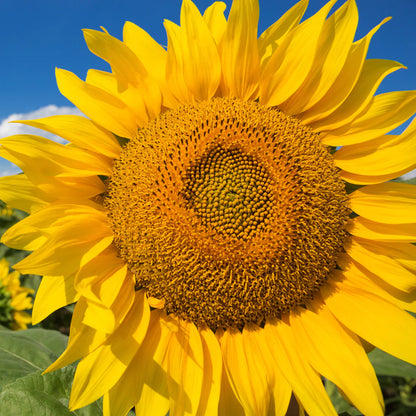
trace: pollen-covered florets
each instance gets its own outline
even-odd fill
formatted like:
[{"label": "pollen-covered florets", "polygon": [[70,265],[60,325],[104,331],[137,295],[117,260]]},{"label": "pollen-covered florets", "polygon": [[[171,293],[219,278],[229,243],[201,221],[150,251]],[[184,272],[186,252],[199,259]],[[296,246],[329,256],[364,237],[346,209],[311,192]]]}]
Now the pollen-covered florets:
[{"label": "pollen-covered florets", "polygon": [[263,107],[255,102],[245,102],[234,99],[217,99],[168,111],[139,131],[138,135],[126,145],[114,167],[105,204],[115,236],[115,243],[136,279],[137,286],[145,288],[150,296],[164,299],[166,311],[212,328],[242,327],[248,322],[257,323],[275,317],[310,299],[332,271],[346,234],[344,229],[348,216],[347,197],[331,156],[313,132],[294,119],[286,116],[276,109]]}]

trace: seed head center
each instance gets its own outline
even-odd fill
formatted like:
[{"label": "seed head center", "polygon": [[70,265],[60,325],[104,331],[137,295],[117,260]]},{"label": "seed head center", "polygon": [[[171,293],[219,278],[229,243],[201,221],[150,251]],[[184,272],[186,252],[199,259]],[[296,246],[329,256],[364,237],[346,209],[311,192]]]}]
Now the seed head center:
[{"label": "seed head center", "polygon": [[188,168],[184,180],[184,187],[181,194],[186,201],[186,206],[194,211],[204,226],[210,227],[220,234],[228,236],[236,240],[246,240],[264,230],[270,219],[270,213],[274,201],[271,181],[265,168],[252,156],[244,153],[239,149],[226,149],[220,146],[216,146],[210,150]]},{"label": "seed head center", "polygon": [[166,312],[213,329],[234,327],[241,328],[250,323],[260,323],[276,318],[313,298],[319,289],[331,276],[346,236],[345,226],[349,216],[348,197],[331,155],[314,132],[297,120],[274,108],[266,108],[253,101],[223,98],[208,100],[167,111],[139,131],[137,136],[124,146],[108,181],[108,192],[104,197],[104,203],[114,235],[114,243],[136,281],[136,287],[145,289],[150,296],[164,300]]}]

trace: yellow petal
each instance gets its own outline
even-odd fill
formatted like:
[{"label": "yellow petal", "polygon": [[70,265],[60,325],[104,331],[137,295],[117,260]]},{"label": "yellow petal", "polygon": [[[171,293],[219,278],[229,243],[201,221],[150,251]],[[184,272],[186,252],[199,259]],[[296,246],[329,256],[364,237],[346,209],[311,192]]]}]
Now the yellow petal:
[{"label": "yellow petal", "polygon": [[346,258],[341,264],[338,262],[343,271],[338,274],[341,280],[345,283],[357,288],[357,287],[374,294],[382,298],[404,310],[416,312],[416,293],[414,292],[406,293],[388,284],[382,280],[376,275],[358,264],[346,256]]},{"label": "yellow petal", "polygon": [[[78,271],[75,280],[75,285],[78,291],[82,292],[85,291],[92,291],[91,295],[99,296],[99,289],[100,285],[106,282],[106,279],[122,270],[125,266],[124,260],[120,258],[118,251],[112,244],[98,256],[94,258]],[[105,302],[109,305],[116,294],[114,293],[111,297],[110,302]],[[119,291],[119,287],[114,287],[115,292]],[[125,277],[126,271],[123,271],[123,278]],[[121,286],[121,280],[117,285]]]},{"label": "yellow petal", "polygon": [[226,370],[223,364],[223,369],[221,381],[221,394],[218,409],[218,416],[227,416],[231,415],[240,416],[246,416],[243,408],[236,397],[232,388],[230,385],[230,381],[228,378]]},{"label": "yellow petal", "polygon": [[[22,235],[24,231],[24,226],[30,225],[41,230],[42,234],[48,237],[47,242],[27,257],[14,266],[24,273],[31,273],[57,275],[70,275],[110,245],[113,239],[112,231],[108,225],[105,213],[86,206],[68,205],[58,205],[49,207],[28,217],[23,224]],[[7,233],[2,237],[7,241]]]},{"label": "yellow petal", "polygon": [[163,309],[165,306],[165,299],[161,299],[150,296],[148,296],[148,302],[151,307],[151,308],[158,309]]},{"label": "yellow petal", "polygon": [[40,322],[53,312],[62,307],[75,302],[80,298],[74,287],[74,275],[69,276],[44,276],[42,279],[36,295],[32,312],[32,321],[34,325]]},{"label": "yellow petal", "polygon": [[112,243],[113,238],[112,236],[90,241],[79,241],[79,236],[74,233],[71,234],[70,230],[65,230],[63,234],[55,238],[51,238],[46,244],[18,263],[14,267],[22,273],[43,275],[47,274],[56,275],[68,275],[73,273],[81,266],[101,252]]},{"label": "yellow petal", "polygon": [[[105,225],[107,221],[106,216],[100,205],[89,202],[85,205],[65,204],[55,204],[47,206],[43,210],[36,212],[20,221],[7,231],[2,237],[3,241],[14,248],[18,248],[23,249],[17,241],[24,245],[30,243],[35,233],[44,236],[49,237],[57,228],[68,225],[69,222],[85,221],[88,217]],[[26,239],[25,234],[31,234],[30,238]],[[46,242],[45,238],[43,241]]]},{"label": "yellow petal", "polygon": [[257,38],[257,28],[259,16],[259,7],[258,0],[234,0],[231,7],[226,28],[221,45],[221,59],[225,91],[225,95],[232,97],[240,98],[244,100],[251,98],[257,89],[260,71],[260,62],[258,53]]},{"label": "yellow petal", "polygon": [[143,125],[150,119],[157,117],[160,113],[161,101],[161,95],[159,86],[134,53],[129,48],[126,44],[104,32],[92,30],[84,30],[85,39],[90,50],[94,53],[107,61],[110,65],[114,74],[115,86],[109,92],[116,96],[118,95],[113,92],[129,90],[133,90],[136,96],[136,101],[131,100],[128,104],[128,108],[136,114],[136,121]]},{"label": "yellow petal", "polygon": [[191,415],[195,414],[198,408],[200,400],[203,380],[204,361],[204,357],[201,339],[197,328],[192,322],[180,321],[178,330],[172,337],[168,349],[167,373],[168,379],[168,388],[170,400],[170,407],[169,411],[172,416],[185,415]]},{"label": "yellow petal", "polygon": [[380,246],[382,251],[392,258],[393,258],[406,268],[416,274],[416,246],[412,244],[404,243],[385,244],[381,243],[376,243],[376,246]]},{"label": "yellow petal", "polygon": [[107,187],[99,176],[79,177],[51,177],[45,172],[44,176],[40,179],[44,179],[44,182],[35,182],[38,189],[46,194],[48,194],[50,199],[54,202],[65,203],[71,203],[78,200],[88,200],[107,191]]},{"label": "yellow petal", "polygon": [[39,136],[25,135],[16,135],[1,139],[0,155],[6,158],[21,168],[25,173],[29,180],[35,183],[42,182],[43,178],[48,176],[67,177],[77,177],[97,175],[109,175],[111,172],[112,160],[92,152],[71,146],[61,144],[44,138]]},{"label": "yellow petal", "polygon": [[[130,309],[134,301],[135,293],[135,278],[129,273],[127,273],[126,266],[104,280],[101,285],[98,285],[97,296],[91,291],[87,292],[81,292],[82,294],[87,293],[88,308],[83,319],[83,323],[95,329],[108,333],[112,333],[122,321]],[[102,256],[97,256],[98,259]]]},{"label": "yellow petal", "polygon": [[[383,253],[384,255],[393,259],[410,271],[416,274],[416,246],[412,244],[406,243],[388,243],[388,244],[381,242],[371,242],[371,250],[374,250],[376,252]],[[364,240],[355,238],[362,244]],[[370,242],[366,241],[365,243],[369,244]]]},{"label": "yellow petal", "polygon": [[84,117],[73,115],[57,115],[35,120],[22,120],[18,122],[24,124],[44,130],[57,135],[82,148],[98,153],[100,153],[111,158],[117,158],[121,149],[114,135],[100,127],[90,120]]},{"label": "yellow petal", "polygon": [[359,175],[344,171],[340,171],[340,177],[344,180],[353,184],[364,185],[369,185],[382,183],[398,177],[403,175],[407,173],[411,170],[416,169],[416,163],[411,169],[406,169],[393,174],[376,176],[371,176]]},{"label": "yellow petal", "polygon": [[337,416],[335,410],[329,399],[319,375],[310,365],[303,356],[302,350],[296,342],[293,331],[289,325],[282,321],[266,323],[263,334],[263,342],[269,347],[271,354],[274,358],[274,365],[278,367],[292,388],[296,397],[306,411],[310,416],[331,415]]},{"label": "yellow petal", "polygon": [[83,319],[83,323],[89,327],[93,328],[95,330],[99,329],[105,333],[110,334],[115,330],[116,324],[113,312],[100,303],[88,300],[88,308],[87,308]]},{"label": "yellow petal", "polygon": [[[27,325],[31,323],[31,317],[28,313],[16,310],[13,313],[13,321],[14,321],[11,325],[11,329],[14,330],[18,330],[27,329]],[[27,308],[30,309],[30,307]]]},{"label": "yellow petal", "polygon": [[303,112],[321,100],[333,84],[343,68],[353,42],[358,22],[358,11],[354,0],[349,0],[340,8],[328,18],[323,25],[314,61],[309,75],[303,84],[287,102],[282,104],[281,108],[288,114],[297,114]]},{"label": "yellow petal", "polygon": [[123,29],[123,41],[127,46],[136,56],[146,69],[148,73],[162,85],[165,83],[165,75],[167,55],[166,50],[159,44],[145,31],[133,23],[131,22],[126,22]]},{"label": "yellow petal", "polygon": [[221,41],[226,28],[227,22],[225,17],[224,12],[226,8],[226,4],[220,1],[216,1],[204,11],[203,17],[217,45],[219,45]]},{"label": "yellow petal", "polygon": [[257,368],[260,373],[266,375],[267,385],[271,394],[267,393],[270,398],[267,415],[280,416],[285,416],[287,412],[292,395],[292,389],[279,369],[271,364],[274,360],[268,347],[263,343],[262,330],[258,327],[253,326],[249,330],[245,331],[245,338],[253,351],[253,357],[257,357],[256,365],[253,364],[252,368]]},{"label": "yellow petal", "polygon": [[154,371],[155,367],[147,365],[148,370],[148,374],[145,374],[146,378],[139,400],[135,407],[136,416],[148,416],[148,409],[151,409],[155,416],[164,416],[170,408],[169,403],[169,398],[167,378],[167,370],[168,350],[169,346],[165,342],[170,341],[173,335],[171,331],[173,323],[171,319],[164,314],[161,314],[160,321],[160,325],[163,327],[162,332],[160,345],[154,354],[153,359],[155,362],[157,373]]},{"label": "yellow petal", "polygon": [[406,224],[385,224],[369,220],[362,217],[356,217],[348,224],[347,231],[353,235],[365,239],[386,242],[412,242],[416,241],[416,223]]},{"label": "yellow petal", "polygon": [[23,222],[27,218],[31,218],[29,216],[17,223],[13,226],[8,229],[2,236],[2,242],[12,248],[23,250],[33,251],[39,248],[47,242],[47,237],[41,234],[38,230]]},{"label": "yellow petal", "polygon": [[83,201],[85,204],[51,204],[39,211],[27,217],[18,224],[23,223],[30,227],[34,227],[49,236],[52,231],[58,227],[65,226],[71,221],[83,220],[87,217],[93,218],[96,221],[106,224],[107,220],[106,214],[102,206],[91,201]]},{"label": "yellow petal", "polygon": [[262,79],[260,85],[260,99],[261,103],[267,106],[278,106],[292,96],[299,88],[308,76],[312,67],[317,49],[319,39],[325,19],[336,0],[331,0],[319,11],[300,25],[292,30],[285,38],[270,58],[262,73]]},{"label": "yellow petal", "polygon": [[196,414],[197,416],[201,416],[215,414],[218,412],[218,408],[221,389],[222,359],[222,355],[219,343],[213,332],[210,329],[206,328],[199,331],[202,343],[204,357],[203,359],[204,365],[203,378],[200,402]]},{"label": "yellow petal", "polygon": [[[33,294],[35,290],[31,289],[26,289],[22,288],[20,293],[14,294],[13,297],[10,302],[11,307],[16,311],[23,311],[28,309],[32,309],[32,302],[31,298],[28,297],[29,294]],[[28,323],[32,322],[31,316],[29,314],[28,316],[29,318]]]},{"label": "yellow petal", "polygon": [[168,60],[166,77],[170,92],[179,103],[186,103],[210,99],[215,93],[219,85],[221,74],[221,67],[216,44],[205,21],[196,7],[190,0],[185,0],[182,4],[180,28],[171,22],[165,20],[165,26],[168,37]]},{"label": "yellow petal", "polygon": [[342,324],[373,345],[396,357],[409,362],[414,365],[416,364],[416,339],[414,335],[416,332],[416,321],[411,315],[378,296],[357,288],[352,288],[347,285],[340,283],[334,283],[331,288],[328,286],[323,287],[321,291],[324,295],[325,301],[331,311]]},{"label": "yellow petal", "polygon": [[104,342],[108,335],[103,332],[98,331],[83,324],[82,321],[83,317],[88,306],[86,300],[80,297],[75,306],[71,321],[70,333],[67,347],[63,354],[52,364],[45,370],[45,373],[54,371],[80,359],[88,354]]},{"label": "yellow petal", "polygon": [[1,200],[5,202],[10,207],[19,209],[29,213],[35,212],[45,206],[49,200],[47,196],[30,182],[24,174],[19,174],[17,175],[0,177],[0,190]]},{"label": "yellow petal", "polygon": [[327,309],[327,308],[316,308],[314,312],[306,310],[299,310],[299,314],[290,314],[290,323],[293,328],[298,345],[302,345],[302,349],[304,356],[314,368],[318,372],[335,383],[358,409],[365,415],[383,415],[383,400],[380,388],[374,371],[357,337],[348,333],[344,329]]},{"label": "yellow petal", "polygon": [[371,30],[366,36],[352,44],[349,54],[345,62],[344,66],[339,75],[329,90],[320,101],[304,113],[296,116],[309,125],[315,121],[323,119],[335,111],[350,95],[357,83],[364,67],[367,61],[365,60],[370,42],[373,36],[382,25],[390,19],[383,20],[380,24]]},{"label": "yellow petal", "polygon": [[325,132],[323,132],[323,144],[338,146],[350,145],[369,141],[389,132],[403,123],[416,113],[416,91],[395,91],[374,96],[367,108],[347,126]]},{"label": "yellow petal", "polygon": [[183,76],[189,90],[194,98],[198,101],[207,100],[213,97],[218,87],[221,76],[221,65],[216,45],[214,40],[208,27],[196,6],[189,0],[184,0],[182,4],[181,14],[182,44],[180,48],[182,51]]},{"label": "yellow petal", "polygon": [[56,69],[56,78],[60,92],[84,113],[96,123],[107,130],[121,137],[131,138],[135,136],[137,132],[137,127],[134,116],[124,103],[104,90],[84,82],[71,72],[60,69]]},{"label": "yellow petal", "polygon": [[245,415],[267,415],[270,399],[270,395],[272,380],[267,380],[267,374],[264,367],[260,362],[261,356],[251,334],[251,330],[244,330],[243,333],[237,330],[233,331],[229,329],[224,334],[221,343],[223,353],[224,363],[231,386],[234,392],[244,409]]},{"label": "yellow petal", "polygon": [[0,273],[1,279],[6,283],[4,284],[8,284],[10,280],[8,279],[11,279],[9,271],[10,270],[10,266],[4,257],[0,261]]},{"label": "yellow petal", "polygon": [[164,92],[164,99],[174,108],[180,105],[192,102],[192,96],[186,84],[186,80],[184,78],[184,66],[182,48],[184,34],[181,28],[177,25],[169,20],[165,20],[164,25],[168,39],[167,58],[166,72],[167,88]]},{"label": "yellow petal", "polygon": [[312,129],[319,131],[332,130],[346,125],[352,121],[367,107],[374,95],[377,89],[385,77],[395,71],[402,68],[406,68],[405,66],[397,62],[389,60],[373,59],[367,59],[364,63],[360,76],[355,86],[343,104],[339,107],[328,117],[311,124]]},{"label": "yellow petal", "polygon": [[103,59],[109,63],[113,72],[119,81],[121,88],[123,84],[128,83],[137,86],[140,78],[143,78],[147,76],[147,71],[134,53],[130,50],[126,44],[105,32],[88,29],[83,30],[85,40],[90,51]]},{"label": "yellow petal", "polygon": [[109,391],[108,398],[104,400],[104,415],[124,415],[135,405],[136,416],[143,416],[148,415],[149,409],[152,409],[152,416],[165,416],[169,410],[169,406],[166,369],[167,368],[166,359],[168,346],[172,333],[167,326],[163,325],[163,319],[164,313],[159,310],[153,310],[150,315],[150,320],[146,336],[135,356],[126,370],[115,385]]},{"label": "yellow petal", "polygon": [[280,18],[262,33],[258,40],[258,48],[261,61],[261,69],[263,70],[269,59],[280,44],[285,36],[296,26],[298,25],[308,5],[308,0],[300,0]]},{"label": "yellow petal", "polygon": [[[67,229],[72,227],[80,229],[82,235],[88,232],[88,227],[85,227],[86,222],[99,223],[97,230],[103,231],[102,235],[109,235],[109,231],[105,232],[106,217],[104,212],[97,210],[95,205],[86,206],[78,205],[52,205],[25,218],[6,231],[2,237],[2,242],[13,248],[29,250],[36,250],[42,247],[48,240],[54,232],[61,232],[62,227]],[[89,234],[92,234],[93,240],[96,236],[99,240],[100,232],[95,233],[95,229],[89,229]],[[91,241],[91,238],[86,239]]]},{"label": "yellow petal", "polygon": [[345,146],[338,150],[334,155],[335,164],[345,171],[357,175],[368,176],[381,176],[387,180],[399,176],[404,172],[411,171],[416,164],[414,156],[416,152],[416,118],[400,136],[391,135],[387,135],[359,144]]},{"label": "yellow petal", "polygon": [[[148,110],[143,99],[144,93],[140,88],[140,86],[136,86],[129,84],[128,86],[121,88],[118,87],[118,80],[115,74],[109,73],[108,72],[91,69],[87,72],[86,83],[88,84],[97,87],[109,93],[114,97],[121,101],[129,110],[134,118],[135,124],[139,127],[146,125],[149,120]],[[157,109],[157,114],[152,114],[152,119],[159,114],[159,109]],[[160,96],[159,98],[159,105],[160,103]]]},{"label": "yellow petal", "polygon": [[284,377],[280,373],[277,375],[275,375],[275,378],[273,390],[272,400],[269,407],[268,416],[284,416],[288,414],[287,412],[290,405],[291,400],[292,396],[292,389]]},{"label": "yellow petal", "polygon": [[144,291],[138,291],[133,305],[122,324],[116,330],[103,344],[81,360],[77,367],[72,388],[70,402],[70,408],[73,409],[82,407],[98,399],[113,386],[129,365],[140,346],[146,334],[149,322],[150,314],[150,309],[145,298]]},{"label": "yellow petal", "polygon": [[134,300],[134,292],[135,280],[133,276],[127,269],[127,265],[119,257],[118,251],[112,245],[102,253],[94,258],[83,267],[77,274],[75,281],[75,287],[84,297],[93,302],[100,304],[104,307],[110,308],[117,323],[121,321],[129,309]]},{"label": "yellow petal", "polygon": [[393,257],[390,256],[389,245],[384,245],[355,237],[352,237],[350,242],[344,246],[348,255],[364,267],[374,273],[389,284],[402,290],[408,292],[416,289],[416,278],[414,273],[405,267]]},{"label": "yellow petal", "polygon": [[416,222],[416,187],[410,184],[389,182],[365,187],[359,189],[353,192],[349,195],[350,205],[353,210],[360,215],[371,220],[389,224],[399,224]]}]

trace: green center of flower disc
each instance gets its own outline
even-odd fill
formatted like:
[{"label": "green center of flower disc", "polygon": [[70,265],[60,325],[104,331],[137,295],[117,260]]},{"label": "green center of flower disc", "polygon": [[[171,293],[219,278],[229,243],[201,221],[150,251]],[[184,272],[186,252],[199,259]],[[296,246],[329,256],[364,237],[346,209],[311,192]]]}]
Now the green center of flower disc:
[{"label": "green center of flower disc", "polygon": [[226,149],[220,146],[216,146],[211,149],[188,168],[184,180],[184,186],[181,196],[187,201],[186,206],[194,211],[202,224],[222,235],[237,239],[247,240],[264,230],[270,218],[274,203],[272,183],[267,171],[252,155],[245,154],[239,149]]},{"label": "green center of flower disc", "polygon": [[165,310],[200,326],[208,325],[211,329],[234,327],[242,329],[246,323],[262,323],[271,318],[276,318],[311,299],[332,273],[346,236],[345,226],[349,215],[347,195],[332,158],[315,133],[295,119],[285,115],[277,109],[235,99],[217,98],[209,101],[184,106],[165,112],[145,127],[124,147],[113,169],[104,203],[114,234],[114,242],[136,280],[136,288],[145,288],[149,296],[165,300]]}]

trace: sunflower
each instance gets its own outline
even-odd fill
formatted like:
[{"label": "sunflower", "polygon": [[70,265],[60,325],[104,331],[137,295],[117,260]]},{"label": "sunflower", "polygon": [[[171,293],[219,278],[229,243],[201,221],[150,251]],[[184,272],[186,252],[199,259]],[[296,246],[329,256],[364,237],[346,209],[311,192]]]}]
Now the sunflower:
[{"label": "sunflower", "polygon": [[44,275],[33,310],[34,324],[64,305],[76,302],[66,352],[45,371],[51,371],[78,360],[69,406],[74,410],[104,396],[104,415],[125,415],[133,406],[138,415],[285,415],[292,394],[309,415],[336,415],[322,382],[322,376],[334,382],[346,397],[365,415],[383,415],[383,401],[377,379],[365,351],[374,346],[416,365],[416,321],[407,311],[415,312],[416,232],[415,186],[389,181],[415,168],[416,121],[400,135],[387,135],[416,112],[416,90],[374,94],[384,77],[404,66],[391,60],[366,59],[370,40],[387,18],[361,39],[354,40],[358,17],[355,1],[350,0],[330,15],[335,0],[301,23],[308,1],[301,0],[258,37],[258,0],[234,0],[226,19],[224,2],[215,2],[202,14],[190,0],[183,0],[179,26],[166,20],[167,50],[132,22],[125,23],[122,42],[105,31],[84,30],[88,48],[111,65],[111,72],[90,70],[85,81],[61,68],[56,73],[59,90],[87,116],[57,116],[22,122],[55,134],[71,142],[67,146],[28,134],[2,139],[1,155],[18,165],[25,173],[0,180],[1,198],[11,206],[30,212],[29,216],[7,231],[2,240],[9,246],[34,252],[14,267],[21,272]]},{"label": "sunflower", "polygon": [[31,316],[24,310],[28,310],[32,309],[32,301],[29,295],[33,293],[32,289],[21,286],[20,281],[20,274],[16,271],[9,273],[9,264],[4,258],[0,260],[0,324],[14,330],[27,329],[27,324],[31,322]]}]

